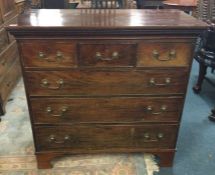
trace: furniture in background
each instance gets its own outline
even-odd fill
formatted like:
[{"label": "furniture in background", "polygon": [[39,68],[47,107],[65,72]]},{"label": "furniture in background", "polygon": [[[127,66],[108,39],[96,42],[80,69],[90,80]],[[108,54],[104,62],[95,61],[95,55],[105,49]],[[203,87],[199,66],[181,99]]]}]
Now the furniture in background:
[{"label": "furniture in background", "polygon": [[[208,22],[210,25],[209,33],[207,32],[206,31],[206,36],[203,36],[201,41],[203,41],[203,46],[204,48],[206,44],[207,45],[208,42],[212,44],[213,46],[210,45],[209,48],[214,48],[214,44],[212,41],[212,40],[214,41],[214,34],[211,33],[214,33],[214,28],[215,28],[213,24],[215,21],[215,1],[213,0],[198,0],[197,3],[197,15],[196,13],[197,18],[201,19]],[[201,86],[203,79],[205,73],[206,75],[206,67],[204,66],[202,66],[204,68],[201,68],[201,64],[204,65],[202,64],[204,63],[200,63],[200,69],[203,69],[201,72],[201,70],[198,72],[200,72],[199,74],[203,76],[201,77],[203,78],[199,77],[199,81],[201,82],[197,83],[197,86],[196,88],[195,85],[193,88],[194,92],[199,93],[200,89],[201,91]],[[213,65],[215,61],[211,59],[213,57],[214,59],[214,49],[211,50],[213,50],[213,54],[209,53],[210,54],[206,56],[210,58],[208,63],[205,65],[209,65],[213,69],[215,65],[212,66],[212,63]],[[211,121],[215,121],[215,108],[211,111],[212,113],[209,117],[209,118]],[[213,36],[211,37],[213,38],[209,38],[208,34]],[[206,41],[208,40],[204,37],[206,37],[210,40]],[[201,49],[198,49],[198,53],[200,50]],[[199,85],[200,83],[200,87],[198,87]],[[206,53],[203,54],[207,54],[207,51]],[[210,80],[209,82],[211,82]],[[204,73],[201,73],[202,72]],[[212,83],[213,85],[213,82]]]},{"label": "furniture in background", "polygon": [[215,1],[213,0],[198,0],[197,3],[197,18],[201,19],[205,21],[215,21]]},{"label": "furniture in background", "polygon": [[215,122],[215,108],[211,110],[211,115],[209,115],[208,119],[209,117],[209,121],[210,120],[214,122]]},{"label": "furniture in background", "polygon": [[50,9],[63,9],[67,8],[67,0],[41,0],[41,8]]},{"label": "furniture in background", "polygon": [[136,7],[136,5],[133,0],[81,0],[77,7],[77,8],[82,9],[90,9],[88,8],[95,9],[135,9]]},{"label": "furniture in background", "polygon": [[[196,38],[208,25],[180,11],[168,10],[144,10],[126,9],[122,10],[114,9],[79,9],[75,10],[41,10],[36,10],[20,16],[18,23],[6,27],[18,40],[29,109],[32,125],[38,168],[51,168],[51,160],[57,157],[71,154],[90,153],[145,152],[157,155],[160,159],[160,166],[171,166],[176,149],[176,143],[189,75]],[[36,20],[32,23],[32,16]],[[50,21],[48,17],[55,19]]]},{"label": "furniture in background", "polygon": [[[203,80],[207,77],[205,77],[208,66],[212,68],[212,70],[215,69],[215,26],[212,22],[210,25],[211,25],[207,31],[205,31],[201,38],[201,40],[199,44],[199,46],[194,56],[195,60],[197,60],[199,63],[199,74],[197,82],[193,89],[195,93],[199,93],[201,91]],[[215,86],[215,83],[214,83],[208,79],[207,79],[211,84]]]},{"label": "furniture in background", "polygon": [[136,0],[137,2],[137,8],[144,9],[158,9],[163,8],[163,2],[162,4],[163,0]]},{"label": "furniture in background", "polygon": [[126,4],[123,3],[127,1],[119,0],[92,0],[91,3],[92,3],[91,8],[98,9],[114,9],[121,8],[125,7]]},{"label": "furniture in background", "polygon": [[167,9],[178,9],[186,12],[190,14],[193,14],[195,12],[197,5],[197,0],[165,0],[167,1],[163,1],[163,5],[164,5],[163,7]]},{"label": "furniture in background", "polygon": [[13,37],[5,30],[5,26],[9,25],[11,23],[16,19],[17,13],[14,0],[0,0],[0,116],[4,114],[5,112],[5,106],[7,102],[9,96],[14,86],[16,85],[17,81],[21,75],[19,61],[18,57],[19,57],[17,46],[15,41]]}]

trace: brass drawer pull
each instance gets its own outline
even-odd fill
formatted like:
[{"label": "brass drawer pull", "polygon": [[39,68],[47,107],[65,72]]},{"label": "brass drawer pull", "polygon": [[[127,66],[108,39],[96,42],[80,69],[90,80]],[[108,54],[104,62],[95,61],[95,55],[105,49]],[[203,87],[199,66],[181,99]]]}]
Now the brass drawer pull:
[{"label": "brass drawer pull", "polygon": [[115,51],[114,53],[113,51],[111,58],[103,58],[101,53],[100,52],[96,52],[95,58],[99,60],[106,61],[110,61],[115,59],[119,59],[119,53]]},{"label": "brass drawer pull", "polygon": [[51,86],[48,80],[46,79],[42,79],[40,84],[41,86],[42,87],[43,87],[54,90],[60,89],[64,84],[64,83],[63,79],[58,79],[60,80],[56,81],[57,86]]},{"label": "brass drawer pull", "polygon": [[64,57],[62,52],[58,51],[57,50],[56,57],[57,61],[59,61],[63,59]]},{"label": "brass drawer pull", "polygon": [[65,116],[63,115],[67,112],[68,108],[68,107],[65,106],[61,107],[60,112],[59,110],[59,114],[54,114],[52,109],[49,105],[46,109],[46,112],[52,116],[55,117],[60,117]]},{"label": "brass drawer pull", "polygon": [[[38,51],[38,58],[41,59],[42,59],[48,62],[55,62],[55,60],[49,59],[44,52],[40,51],[39,53]],[[55,58],[57,62],[58,61],[59,62],[60,61],[64,58],[63,53],[59,51],[57,51],[56,54]]]},{"label": "brass drawer pull", "polygon": [[150,135],[149,133],[144,133],[144,135],[143,136],[146,142],[157,142],[164,138],[164,134],[163,133],[159,133],[156,135],[156,139],[153,139]]},{"label": "brass drawer pull", "polygon": [[166,86],[170,84],[171,82],[171,78],[165,78],[165,82],[163,83],[156,83],[155,79],[153,78],[152,77],[149,81],[149,84],[152,86]]},{"label": "brass drawer pull", "polygon": [[154,115],[159,115],[166,111],[167,110],[167,106],[166,105],[162,105],[160,108],[160,111],[158,112],[153,112],[153,110],[152,106],[147,106],[147,111]]},{"label": "brass drawer pull", "polygon": [[158,133],[157,136],[158,139],[160,139],[164,138],[164,134],[162,133]]},{"label": "brass drawer pull", "polygon": [[150,134],[148,133],[144,133],[144,139],[150,139]]},{"label": "brass drawer pull", "polygon": [[46,58],[46,54],[44,52],[40,51],[39,53],[38,51],[38,58],[42,59],[46,59],[47,60],[49,58]]},{"label": "brass drawer pull", "polygon": [[67,143],[65,142],[71,141],[71,139],[69,135],[65,135],[63,139],[61,140],[57,140],[55,136],[56,135],[50,135],[49,138],[49,142],[59,144]]},{"label": "brass drawer pull", "polygon": [[158,60],[161,61],[168,61],[173,59],[176,58],[176,51],[174,50],[169,51],[168,57],[166,58],[160,58],[160,55],[158,51],[157,50],[153,50],[152,55],[153,58]]}]

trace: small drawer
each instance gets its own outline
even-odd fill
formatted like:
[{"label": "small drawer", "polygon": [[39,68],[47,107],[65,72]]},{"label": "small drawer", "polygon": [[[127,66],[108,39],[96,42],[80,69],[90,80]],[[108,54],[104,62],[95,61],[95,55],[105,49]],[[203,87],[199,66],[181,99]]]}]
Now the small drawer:
[{"label": "small drawer", "polygon": [[8,37],[7,33],[5,29],[1,29],[3,30],[0,30],[0,52],[6,48],[9,43],[8,38]]},{"label": "small drawer", "polygon": [[103,41],[104,42],[98,41],[93,43],[79,43],[78,46],[78,55],[79,65],[81,66],[85,66],[106,67],[131,67],[135,65],[136,64],[136,60],[137,44],[129,42],[124,41],[119,42],[115,41],[113,44],[113,42]]},{"label": "small drawer", "polygon": [[173,94],[177,93],[184,94],[186,89],[187,80],[187,76],[188,70],[184,69],[178,69],[172,70],[157,70],[156,71],[150,70],[144,70],[115,71],[105,71],[99,70],[95,71],[91,70],[84,70],[62,71],[26,71],[26,80],[28,91],[30,96],[52,96],[65,95],[69,96],[90,95],[103,96],[108,95],[112,95],[153,94],[159,95],[166,94]]},{"label": "small drawer", "polygon": [[144,97],[138,98],[132,97],[128,98],[124,97],[113,97],[111,98],[34,98],[30,99],[30,103],[32,112],[33,119],[35,124],[39,124],[78,123],[125,123],[156,122],[178,122],[180,118],[183,102],[183,97]]},{"label": "small drawer", "polygon": [[75,67],[77,66],[76,61],[76,51],[75,44],[71,42],[58,41],[54,40],[46,41],[36,40],[35,40],[28,41],[24,41],[19,45],[21,45],[21,49],[22,55],[21,57],[23,61],[24,67],[37,67],[46,68],[65,67]]},{"label": "small drawer", "polygon": [[9,68],[17,57],[18,57],[18,51],[17,47],[16,42],[14,42],[11,44],[6,48],[5,49],[0,55],[0,77],[4,77],[2,76],[7,72]]},{"label": "small drawer", "polygon": [[160,125],[156,124],[154,125],[75,125],[67,126],[69,125],[62,126],[48,127],[36,126],[34,129],[36,144],[36,151],[72,151],[82,150],[87,152],[91,150],[97,150],[122,149],[137,148],[141,149],[160,148],[165,148],[169,149],[174,148],[176,140],[178,128],[178,125]]},{"label": "small drawer", "polygon": [[187,66],[191,63],[192,57],[192,51],[194,47],[194,44],[186,42],[181,42],[177,43],[176,41],[172,42],[150,41],[152,42],[143,42],[139,44],[138,53],[137,67],[169,67],[174,66],[178,67]]}]

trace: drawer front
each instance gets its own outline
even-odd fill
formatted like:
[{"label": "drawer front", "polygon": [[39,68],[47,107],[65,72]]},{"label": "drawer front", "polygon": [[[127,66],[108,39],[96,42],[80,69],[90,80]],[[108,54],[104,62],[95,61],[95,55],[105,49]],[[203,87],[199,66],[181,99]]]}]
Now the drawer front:
[{"label": "drawer front", "polygon": [[102,96],[106,95],[139,94],[155,94],[184,93],[186,89],[187,79],[187,72],[183,69],[177,70],[179,71],[173,70],[141,71],[132,71],[134,70],[126,71],[94,71],[88,70],[78,71],[80,70],[72,71],[32,71],[26,72],[27,83],[28,91],[31,96],[46,95],[44,96],[55,95],[102,95]]},{"label": "drawer front", "polygon": [[19,61],[18,57],[15,61],[14,59],[14,63],[10,68],[8,72],[6,72],[3,79],[1,79],[0,86],[0,91],[1,97],[3,101],[7,100],[8,96],[12,90],[12,89],[16,83],[17,81],[21,76],[21,70],[19,62]]},{"label": "drawer front", "polygon": [[187,66],[191,63],[192,57],[192,51],[194,47],[194,44],[185,42],[184,43],[182,42],[178,43],[174,41],[175,42],[164,42],[158,41],[154,40],[156,41],[147,42],[143,42],[139,44],[138,55],[137,67],[166,67],[177,66],[175,67],[183,66]]},{"label": "drawer front", "polygon": [[22,53],[22,57],[23,63],[25,67],[38,67],[45,68],[64,67],[75,67],[77,66],[76,61],[76,48],[74,43],[54,40],[47,41],[35,40],[30,40],[32,41],[27,41],[23,42],[20,44]]},{"label": "drawer front", "polygon": [[114,123],[147,122],[177,122],[179,121],[183,103],[183,98],[179,97],[169,97],[164,98],[152,97],[134,98],[136,97],[128,98],[121,98],[114,97],[110,98],[44,98],[36,98],[30,99],[33,119],[35,124],[41,124],[74,123]]},{"label": "drawer front", "polygon": [[46,150],[55,151],[75,151],[80,149],[84,151],[93,150],[102,150],[114,148],[143,148],[174,148],[175,144],[178,127],[177,125],[111,125],[88,125],[84,126],[80,125],[79,126],[75,125],[67,126],[44,127],[40,126],[34,128],[35,132],[36,148],[37,151],[48,151]]},{"label": "drawer front", "polygon": [[8,44],[9,43],[8,38],[7,31],[6,33],[5,29],[1,29],[3,30],[0,30],[0,52],[4,50]]},{"label": "drawer front", "polygon": [[131,43],[124,41],[118,42],[116,41],[113,43],[106,41],[98,41],[93,43],[80,43],[78,46],[78,55],[79,65],[81,66],[85,66],[106,67],[130,67],[135,65],[136,64],[136,60],[137,44]]},{"label": "drawer front", "polygon": [[14,43],[7,47],[8,48],[4,50],[0,55],[0,77],[3,77],[6,72],[7,72],[9,68],[17,57],[18,55],[18,51],[16,43],[14,41]]}]

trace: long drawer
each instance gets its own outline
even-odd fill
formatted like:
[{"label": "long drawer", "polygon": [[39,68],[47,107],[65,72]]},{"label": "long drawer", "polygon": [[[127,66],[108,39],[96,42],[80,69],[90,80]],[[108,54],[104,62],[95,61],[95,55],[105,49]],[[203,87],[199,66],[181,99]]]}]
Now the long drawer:
[{"label": "long drawer", "polygon": [[36,126],[34,132],[35,130],[36,150],[39,151],[73,151],[82,149],[83,150],[102,150],[114,148],[157,148],[170,148],[168,149],[174,148],[175,144],[178,127],[178,125],[158,125],[153,125],[86,125],[56,126],[44,127],[40,126]]},{"label": "long drawer", "polygon": [[110,123],[149,122],[178,122],[180,118],[183,102],[183,97],[145,97],[137,98],[133,97],[129,98],[108,98],[34,98],[30,99],[33,119],[35,124],[45,124],[80,123]]},{"label": "long drawer", "polygon": [[45,95],[43,96],[72,95],[109,95],[150,94],[158,94],[156,95],[164,94],[181,93],[185,93],[187,81],[187,77],[188,71],[185,69],[178,69],[174,70],[149,70],[141,71],[143,70],[115,71],[94,71],[88,70],[60,71],[26,71],[26,81],[29,95],[32,96]]}]

